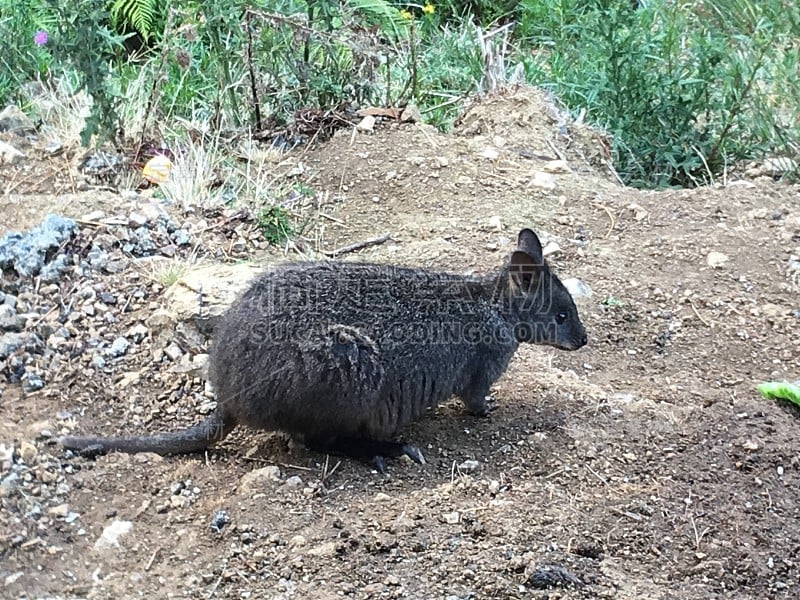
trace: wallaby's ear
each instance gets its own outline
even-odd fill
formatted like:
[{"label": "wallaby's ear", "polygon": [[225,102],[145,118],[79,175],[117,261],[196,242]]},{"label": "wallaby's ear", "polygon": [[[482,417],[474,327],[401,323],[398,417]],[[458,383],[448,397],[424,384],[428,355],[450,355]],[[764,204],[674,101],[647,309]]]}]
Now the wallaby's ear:
[{"label": "wallaby's ear", "polygon": [[520,231],[518,238],[518,250],[527,254],[534,263],[540,266],[544,264],[543,252],[540,240],[534,232],[530,229],[527,228]]},{"label": "wallaby's ear", "polygon": [[527,251],[517,250],[512,253],[509,268],[510,277],[514,284],[524,292],[528,292],[536,289],[543,269],[541,264],[537,264],[534,258]]}]

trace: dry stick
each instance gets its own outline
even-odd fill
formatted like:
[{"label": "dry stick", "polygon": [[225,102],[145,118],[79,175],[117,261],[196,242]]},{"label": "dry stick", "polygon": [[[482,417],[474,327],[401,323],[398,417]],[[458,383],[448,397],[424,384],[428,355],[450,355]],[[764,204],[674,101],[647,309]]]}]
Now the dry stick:
[{"label": "dry stick", "polygon": [[161,550],[160,546],[156,548],[149,560],[144,569],[145,571],[149,571],[157,555]]},{"label": "dry stick", "polygon": [[251,11],[249,8],[245,14],[245,19],[247,35],[247,59],[254,107],[256,131],[261,131],[262,127],[260,105],[257,92],[255,74],[252,56],[252,42]]},{"label": "dry stick", "polygon": [[610,220],[610,224],[609,228],[607,232],[603,237],[607,239],[614,229],[616,224],[616,221],[612,213],[608,207],[602,204],[598,203],[595,205],[605,211]]},{"label": "dry stick", "polygon": [[325,255],[332,257],[342,254],[349,253],[372,246],[382,244],[391,239],[391,234],[384,234],[384,235],[359,242],[330,251],[323,251]]},{"label": "dry stick", "polygon": [[694,304],[690,298],[689,303],[694,313],[703,324],[707,327],[711,327],[711,326],[700,314],[696,308]]},{"label": "dry stick", "polygon": [[546,141],[549,146],[560,160],[566,161],[565,155],[561,152],[560,152],[549,138],[546,138]]}]

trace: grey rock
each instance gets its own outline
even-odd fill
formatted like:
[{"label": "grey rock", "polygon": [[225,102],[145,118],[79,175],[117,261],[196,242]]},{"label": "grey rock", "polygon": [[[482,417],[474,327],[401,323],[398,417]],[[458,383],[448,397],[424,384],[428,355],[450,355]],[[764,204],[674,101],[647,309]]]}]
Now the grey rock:
[{"label": "grey rock", "polygon": [[225,510],[221,510],[216,512],[210,524],[210,528],[217,533],[221,531],[230,521],[230,518]]},{"label": "grey rock", "polygon": [[30,332],[8,332],[0,335],[0,359],[3,359],[20,349],[24,349],[30,352],[39,352],[43,347],[43,343],[40,337]]},{"label": "grey rock", "polygon": [[0,131],[14,133],[20,135],[35,133],[35,126],[32,120],[15,105],[7,105],[0,113]]},{"label": "grey rock", "polygon": [[23,378],[22,383],[23,389],[26,393],[30,393],[39,390],[43,388],[45,384],[43,380],[40,375],[34,372],[28,372]]},{"label": "grey rock", "polygon": [[14,494],[22,484],[21,478],[16,472],[12,471],[0,481],[0,496],[4,497],[8,497]]},{"label": "grey rock", "polygon": [[26,320],[24,316],[17,314],[16,310],[12,307],[4,304],[0,305],[0,331],[21,332],[25,326]]},{"label": "grey rock", "polygon": [[97,354],[93,356],[91,363],[96,369],[103,369],[106,365],[106,361],[101,355]]},{"label": "grey rock", "polygon": [[[58,248],[71,237],[76,228],[76,224],[73,220],[64,218],[55,214],[48,214],[40,224],[32,228],[25,234],[12,231],[0,238],[0,269],[7,270],[14,270],[19,276],[28,278],[37,275],[43,269],[48,252]],[[63,262],[56,264],[56,269],[65,267]],[[49,276],[53,275],[48,271]]]},{"label": "grey rock", "polygon": [[127,351],[131,343],[124,337],[120,336],[115,339],[107,350],[107,354],[111,357],[119,357],[124,355]]},{"label": "grey rock", "polygon": [[190,235],[185,230],[181,229],[176,229],[171,235],[170,237],[174,243],[180,246],[184,246],[189,244],[191,240]]}]

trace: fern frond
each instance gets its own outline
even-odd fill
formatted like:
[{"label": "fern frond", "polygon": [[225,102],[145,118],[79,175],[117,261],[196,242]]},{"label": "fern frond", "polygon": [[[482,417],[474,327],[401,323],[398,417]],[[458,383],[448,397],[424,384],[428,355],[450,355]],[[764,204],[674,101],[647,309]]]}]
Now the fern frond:
[{"label": "fern frond", "polygon": [[116,22],[128,22],[146,41],[153,32],[153,26],[156,20],[157,4],[157,0],[113,0],[110,10],[111,17]]}]

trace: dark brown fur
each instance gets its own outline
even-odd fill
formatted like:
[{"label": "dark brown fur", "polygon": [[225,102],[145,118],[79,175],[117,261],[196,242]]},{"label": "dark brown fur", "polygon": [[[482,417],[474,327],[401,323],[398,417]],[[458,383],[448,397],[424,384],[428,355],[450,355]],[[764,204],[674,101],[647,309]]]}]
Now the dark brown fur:
[{"label": "dark brown fur", "polygon": [[301,436],[311,448],[373,458],[381,469],[383,456],[407,455],[423,463],[422,454],[412,446],[392,441],[400,428],[455,393],[473,414],[486,415],[488,389],[506,369],[520,342],[547,344],[570,351],[584,346],[587,338],[571,296],[543,260],[540,242],[531,230],[523,230],[508,265],[489,275],[473,277],[386,265],[333,262],[295,263],[275,268],[258,277],[221,318],[211,344],[209,378],[218,396],[218,408],[205,422],[182,431],[158,435],[116,438],[64,437],[62,445],[77,450],[174,453],[198,451],[224,438],[237,424]]}]

